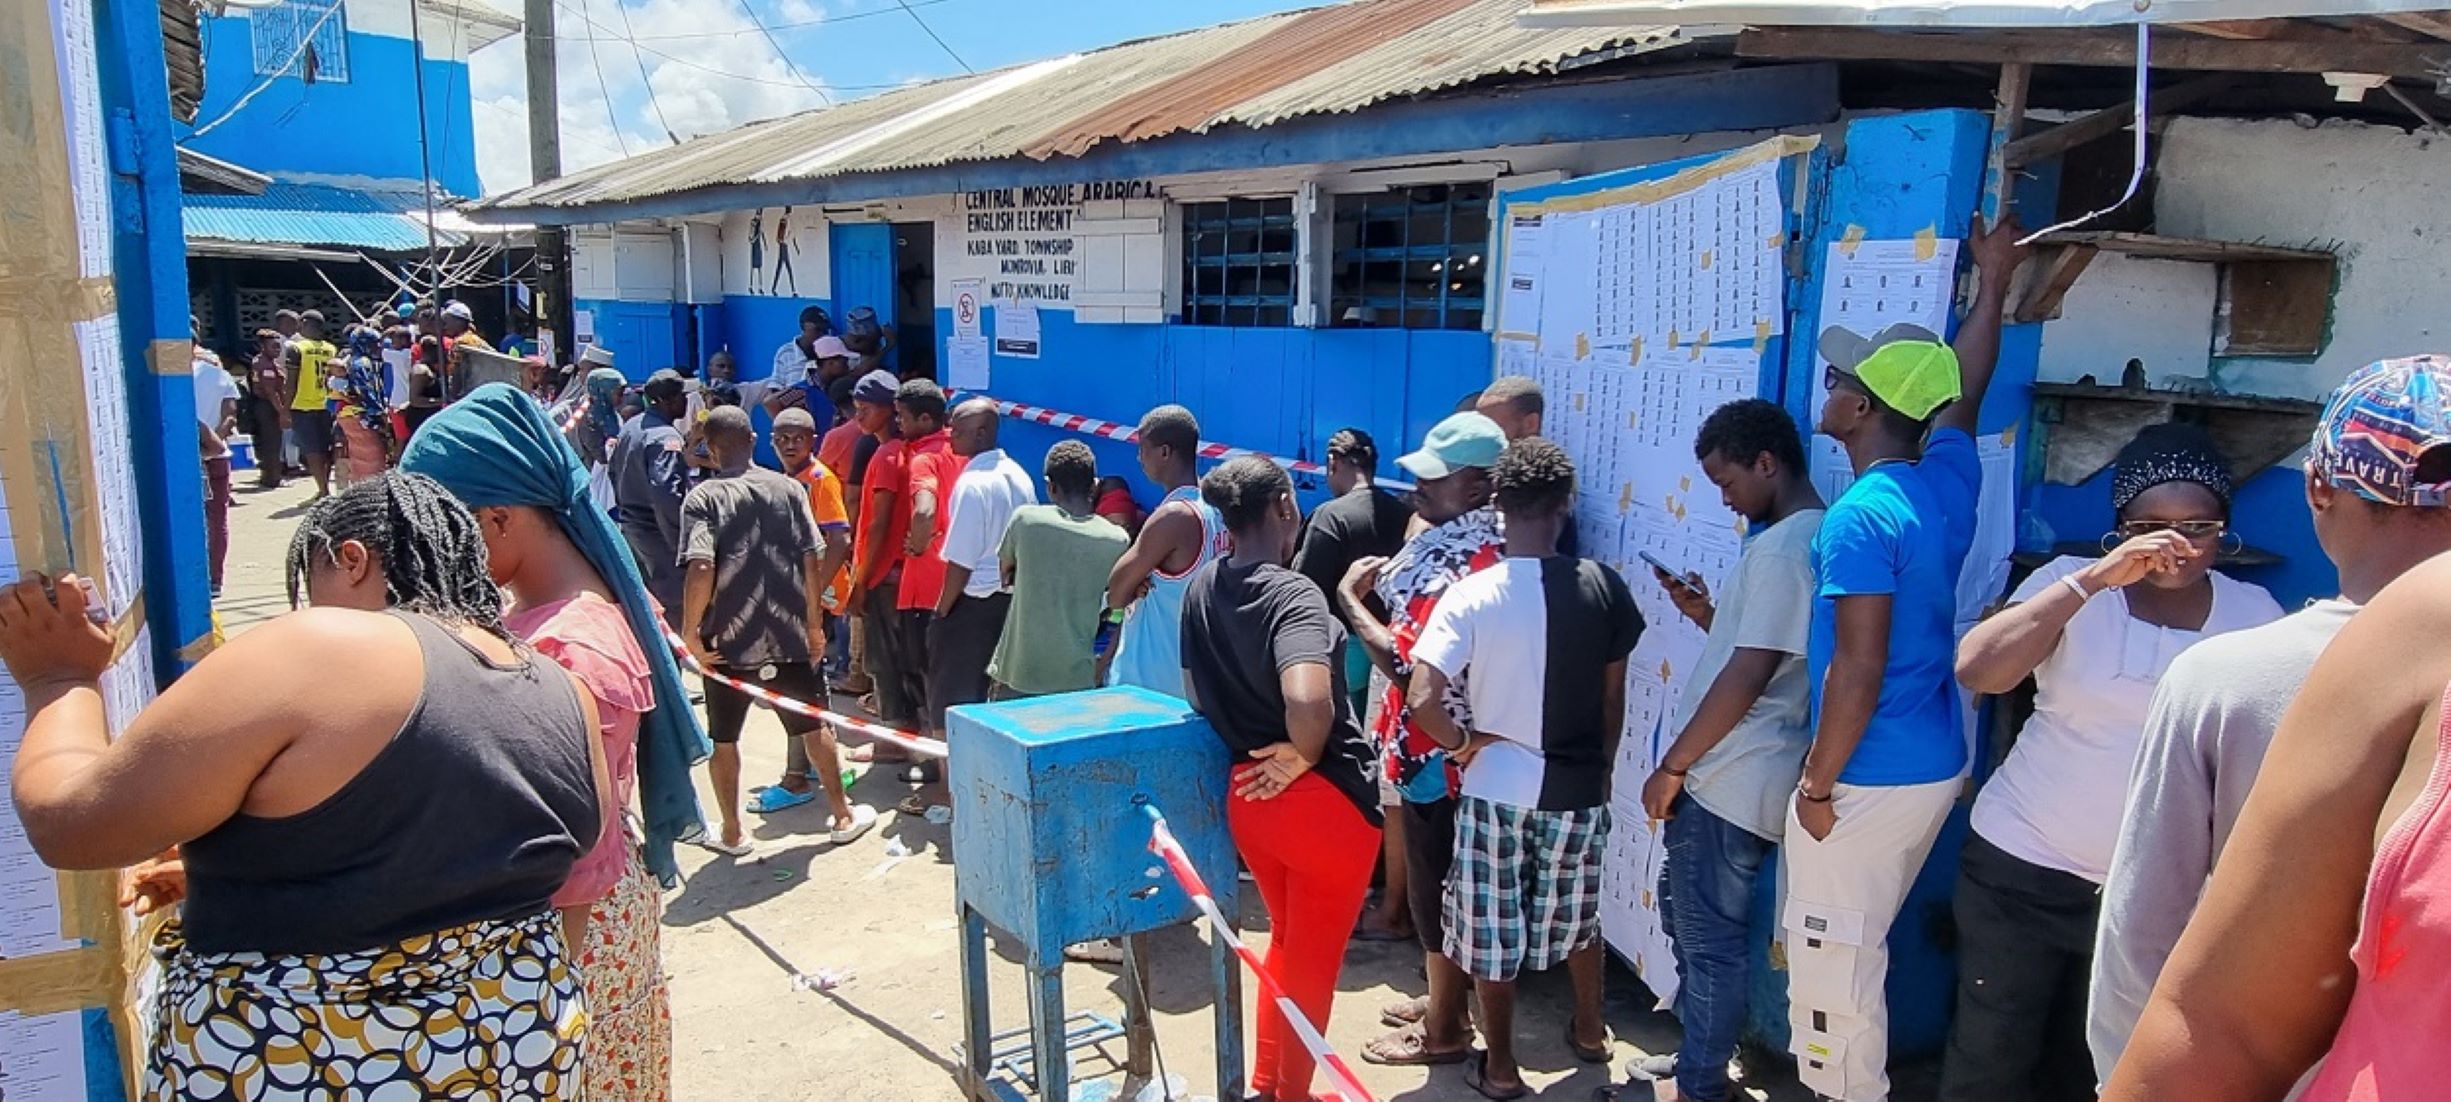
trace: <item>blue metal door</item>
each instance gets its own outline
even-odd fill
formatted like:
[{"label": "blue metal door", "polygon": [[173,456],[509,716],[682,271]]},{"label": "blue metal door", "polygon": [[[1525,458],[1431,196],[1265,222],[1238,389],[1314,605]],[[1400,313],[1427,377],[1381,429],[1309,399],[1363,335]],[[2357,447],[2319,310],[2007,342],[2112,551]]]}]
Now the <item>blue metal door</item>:
[{"label": "blue metal door", "polygon": [[[837,223],[829,226],[833,312],[837,331],[846,327],[851,310],[864,306],[874,308],[879,325],[890,334],[895,324],[895,264],[892,227],[885,223]],[[889,355],[887,367],[893,366]]]}]

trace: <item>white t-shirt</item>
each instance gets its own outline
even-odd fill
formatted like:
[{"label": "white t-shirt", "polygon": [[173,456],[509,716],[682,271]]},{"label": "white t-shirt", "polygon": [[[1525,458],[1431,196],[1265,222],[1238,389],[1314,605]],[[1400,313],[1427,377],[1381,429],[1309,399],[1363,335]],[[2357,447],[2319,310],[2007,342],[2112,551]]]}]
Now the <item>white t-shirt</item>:
[{"label": "white t-shirt", "polygon": [[217,459],[228,455],[226,444],[221,444],[218,430],[222,421],[222,405],[225,400],[238,400],[241,396],[240,390],[227,371],[217,362],[199,358],[192,363],[196,410],[199,422],[217,441],[202,457]]},{"label": "white t-shirt", "polygon": [[1566,557],[1535,558],[1510,556],[1453,584],[1439,600],[1411,651],[1411,658],[1463,683],[1475,732],[1499,738],[1476,755],[1464,772],[1460,794],[1512,807],[1549,811],[1569,811],[1602,806],[1609,800],[1610,736],[1623,722],[1602,707],[1608,667],[1627,658],[1644,625],[1621,578],[1597,562]]},{"label": "white t-shirt", "polygon": [[385,347],[381,352],[388,378],[388,404],[391,409],[398,410],[405,409],[409,402],[413,378],[412,350]]},{"label": "white t-shirt", "polygon": [[1006,530],[1020,507],[1037,503],[1036,489],[1025,471],[998,448],[972,456],[957,479],[949,500],[942,556],[947,564],[967,566],[971,572],[964,588],[964,596],[975,598],[989,597],[1002,589],[999,554]]},{"label": "white t-shirt", "polygon": [[[2213,605],[2200,632],[2151,625],[2131,615],[2124,591],[2100,592],[2065,625],[2059,644],[2036,670],[2036,710],[2020,733],[2008,758],[1983,787],[1972,810],[1972,828],[1990,843],[2019,859],[2102,883],[2108,875],[2127,793],[2155,688],[2178,654],[2202,639],[2279,620],[2283,611],[2265,589],[2213,572]],[[2062,556],[2036,571],[2013,594],[2011,604],[2033,599],[2094,560]]]},{"label": "white t-shirt", "polygon": [[765,384],[770,387],[776,387],[797,385],[807,380],[817,366],[817,361],[805,354],[795,339],[783,343],[776,351],[771,372]]}]

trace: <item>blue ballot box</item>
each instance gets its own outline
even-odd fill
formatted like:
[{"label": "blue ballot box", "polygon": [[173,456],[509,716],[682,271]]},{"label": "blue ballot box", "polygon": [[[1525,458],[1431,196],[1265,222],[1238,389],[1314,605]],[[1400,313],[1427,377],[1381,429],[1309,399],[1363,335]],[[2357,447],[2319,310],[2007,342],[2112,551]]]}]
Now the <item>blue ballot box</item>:
[{"label": "blue ballot box", "polygon": [[[1032,986],[1029,1072],[1022,1075],[1043,1099],[1070,1098],[1066,1050],[1090,1032],[1067,1025],[1060,980],[1065,946],[1098,938],[1123,938],[1195,919],[1198,911],[1148,848],[1151,826],[1140,805],[1154,804],[1204,876],[1223,915],[1235,916],[1236,865],[1224,818],[1230,755],[1208,724],[1179,699],[1137,688],[1123,687],[954,708],[948,714],[956,885],[963,939],[967,1090],[973,1098],[1012,1097],[990,1072],[1026,1066],[998,1060],[987,1015],[985,938],[989,926],[1020,943]],[[1218,988],[1219,1097],[1240,1097],[1239,964],[1220,943],[1211,960]],[[1137,1059],[1147,1037],[1147,1010],[1128,1006],[1126,1030]],[[1134,1000],[1146,977],[1127,974],[1126,1000]],[[1126,972],[1146,964],[1135,955]]]}]

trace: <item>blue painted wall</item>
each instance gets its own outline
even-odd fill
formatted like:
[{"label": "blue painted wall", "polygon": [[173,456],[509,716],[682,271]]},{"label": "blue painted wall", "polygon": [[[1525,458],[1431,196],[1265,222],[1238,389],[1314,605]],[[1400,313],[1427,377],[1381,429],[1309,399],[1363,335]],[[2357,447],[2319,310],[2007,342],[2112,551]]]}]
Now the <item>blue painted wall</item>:
[{"label": "blue painted wall", "polygon": [[[2305,498],[2305,477],[2297,467],[2274,467],[2247,481],[2237,492],[2232,512],[2239,535],[2254,547],[2284,556],[2279,565],[2225,570],[2233,576],[2266,587],[2285,608],[2296,608],[2307,600],[2338,595],[2338,573],[2316,540]],[[2107,470],[2078,486],[2040,485],[2033,494],[2024,533],[2037,548],[2051,542],[2093,541],[2110,530],[2114,517],[2109,503],[2110,474]]]},{"label": "blue painted wall", "polygon": [[[265,173],[351,176],[414,181],[426,176],[415,134],[415,46],[409,39],[354,33],[347,35],[349,81],[320,80],[311,87],[294,75],[280,77],[227,121],[184,146]],[[435,177],[450,194],[474,197],[482,192],[476,167],[468,68],[465,63],[423,59],[428,138]],[[265,78],[255,74],[249,21],[243,16],[203,17],[206,94],[196,122],[210,123]],[[192,128],[180,125],[176,133],[184,140]]]},{"label": "blue painted wall", "polygon": [[[1036,360],[992,355],[989,390],[995,397],[1130,424],[1156,405],[1179,403],[1197,411],[1205,438],[1292,458],[1322,461],[1328,436],[1345,427],[1362,427],[1380,444],[1382,474],[1399,478],[1391,459],[1411,447],[1464,396],[1487,384],[1493,352],[1486,333],[1439,331],[1214,327],[1177,324],[1079,324],[1068,311],[1042,311],[1042,356]],[[1098,454],[1100,473],[1125,476],[1145,508],[1155,503],[1159,491],[1141,475],[1132,446],[1026,422],[1006,421],[1003,445],[1026,469],[1037,472],[1047,449],[1062,439],[1085,439]],[[1325,494],[1317,479],[1298,479],[1307,508]],[[952,333],[951,312],[938,310],[938,333]],[[983,324],[993,331],[993,307]]]}]

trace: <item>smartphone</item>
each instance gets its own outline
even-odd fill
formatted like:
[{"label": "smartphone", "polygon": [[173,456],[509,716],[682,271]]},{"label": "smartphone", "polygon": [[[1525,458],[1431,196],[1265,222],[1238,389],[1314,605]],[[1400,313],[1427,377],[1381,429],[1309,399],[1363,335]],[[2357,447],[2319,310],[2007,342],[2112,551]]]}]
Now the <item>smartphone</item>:
[{"label": "smartphone", "polygon": [[1638,551],[1639,557],[1679,587],[1698,596],[1702,592],[1680,572],[1671,567],[1647,551]]}]

